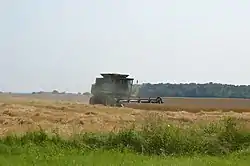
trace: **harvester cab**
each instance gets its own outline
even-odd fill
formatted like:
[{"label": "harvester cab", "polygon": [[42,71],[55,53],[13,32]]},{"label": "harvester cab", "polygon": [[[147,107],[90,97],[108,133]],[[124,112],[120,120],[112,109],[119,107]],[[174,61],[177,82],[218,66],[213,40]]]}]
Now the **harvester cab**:
[{"label": "harvester cab", "polygon": [[129,75],[125,74],[105,73],[100,75],[103,77],[97,78],[96,78],[95,82],[91,87],[91,92],[92,96],[89,101],[90,104],[100,104],[108,106],[123,106],[123,103],[137,102],[138,103],[163,103],[162,99],[160,97],[154,98],[150,98],[144,99],[132,97],[131,96],[133,85],[134,78],[128,78]]}]

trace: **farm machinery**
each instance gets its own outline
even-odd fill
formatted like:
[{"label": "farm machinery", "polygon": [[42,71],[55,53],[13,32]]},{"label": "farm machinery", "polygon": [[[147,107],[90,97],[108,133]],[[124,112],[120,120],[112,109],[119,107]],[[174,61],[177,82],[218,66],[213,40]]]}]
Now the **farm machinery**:
[{"label": "farm machinery", "polygon": [[155,103],[162,104],[163,102],[162,98],[161,97],[151,98],[141,98],[135,95],[132,95],[133,81],[135,80],[132,78],[128,78],[129,75],[125,74],[104,73],[103,73],[100,78],[96,78],[95,82],[91,87],[91,92],[92,96],[89,101],[89,104],[93,105],[95,104],[99,104],[107,106],[122,107],[123,107],[124,103]]}]

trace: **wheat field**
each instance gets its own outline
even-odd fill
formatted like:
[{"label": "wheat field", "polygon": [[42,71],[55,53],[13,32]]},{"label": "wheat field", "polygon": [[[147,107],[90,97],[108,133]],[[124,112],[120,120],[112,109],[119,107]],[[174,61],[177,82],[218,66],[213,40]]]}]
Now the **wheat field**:
[{"label": "wheat field", "polygon": [[202,99],[180,98],[165,98],[165,103],[161,105],[159,104],[130,104],[123,108],[118,108],[106,107],[99,105],[94,106],[86,104],[87,100],[86,96],[82,101],[65,100],[53,98],[47,98],[43,96],[43,98],[22,96],[0,95],[0,136],[15,133],[22,133],[28,131],[38,130],[42,128],[50,133],[55,131],[62,135],[67,136],[87,131],[98,132],[115,131],[128,126],[142,124],[146,120],[156,115],[165,121],[170,123],[181,124],[179,125],[204,123],[219,120],[227,116],[238,118],[238,119],[247,124],[250,122],[250,100],[238,99]]}]

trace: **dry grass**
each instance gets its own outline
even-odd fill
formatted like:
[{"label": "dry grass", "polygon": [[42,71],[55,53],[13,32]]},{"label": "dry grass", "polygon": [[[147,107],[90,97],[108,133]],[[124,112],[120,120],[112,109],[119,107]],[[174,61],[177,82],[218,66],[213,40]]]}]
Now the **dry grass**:
[{"label": "dry grass", "polygon": [[92,106],[71,101],[62,101],[46,100],[27,98],[6,96],[4,97],[0,97],[0,135],[4,135],[16,132],[22,132],[38,130],[40,127],[52,133],[55,130],[61,134],[66,136],[84,131],[109,131],[119,129],[135,123],[139,125],[148,117],[152,117],[152,114],[156,114],[162,117],[163,119],[172,123],[183,124],[197,123],[218,120],[225,116],[229,116],[238,118],[245,122],[250,124],[250,100],[222,99],[201,99],[173,98],[165,99],[166,104],[162,105],[152,104],[145,104],[139,105],[133,104],[128,106],[132,108],[112,108],[100,106]]},{"label": "dry grass", "polygon": [[132,104],[126,105],[131,108],[132,108],[148,110],[153,110],[170,111],[174,111],[172,110],[179,111],[185,111],[194,113],[197,112],[203,111],[210,112],[215,111],[230,112],[230,111],[242,113],[240,112],[250,112],[250,100],[248,99],[229,99],[227,98],[223,99],[217,98],[164,98],[164,105],[158,104]]}]

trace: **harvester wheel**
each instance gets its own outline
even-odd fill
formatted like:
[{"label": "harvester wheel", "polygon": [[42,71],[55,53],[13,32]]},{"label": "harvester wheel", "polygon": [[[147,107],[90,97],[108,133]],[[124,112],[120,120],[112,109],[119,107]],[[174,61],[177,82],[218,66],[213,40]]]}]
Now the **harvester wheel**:
[{"label": "harvester wheel", "polygon": [[103,105],[108,106],[112,106],[112,107],[116,105],[116,101],[115,98],[114,98],[111,96],[106,96],[103,100]]},{"label": "harvester wheel", "polygon": [[89,100],[89,104],[94,105],[95,104],[94,97],[93,95]]},{"label": "harvester wheel", "polygon": [[102,102],[99,96],[92,96],[89,101],[89,104],[93,105],[98,104],[102,104]]},{"label": "harvester wheel", "polygon": [[156,100],[158,104],[162,104],[163,102],[161,97],[157,97]]}]

